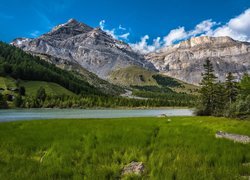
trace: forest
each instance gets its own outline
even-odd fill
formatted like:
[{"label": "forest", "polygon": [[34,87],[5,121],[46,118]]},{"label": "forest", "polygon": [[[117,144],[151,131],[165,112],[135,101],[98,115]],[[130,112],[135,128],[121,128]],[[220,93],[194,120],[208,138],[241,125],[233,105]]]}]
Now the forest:
[{"label": "forest", "polygon": [[218,77],[215,76],[213,66],[210,60],[208,58],[204,65],[204,71],[205,71],[202,75],[203,78],[201,84],[199,100],[197,104],[196,113],[198,115],[211,116],[220,116],[231,117],[246,118],[250,116],[250,77],[248,74],[244,74],[241,80],[238,82],[230,71],[226,76],[226,81],[222,82],[218,81]]}]

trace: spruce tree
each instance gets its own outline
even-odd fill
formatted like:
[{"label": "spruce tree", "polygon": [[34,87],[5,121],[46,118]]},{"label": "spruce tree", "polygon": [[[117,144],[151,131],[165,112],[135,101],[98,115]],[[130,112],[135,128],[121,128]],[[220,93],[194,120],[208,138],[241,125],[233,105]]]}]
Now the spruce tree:
[{"label": "spruce tree", "polygon": [[8,105],[6,100],[4,96],[0,93],[0,109],[4,108],[8,108]]},{"label": "spruce tree", "polygon": [[46,97],[47,97],[45,89],[42,87],[40,87],[37,91],[36,98],[42,101],[45,101]]},{"label": "spruce tree", "polygon": [[22,107],[23,101],[22,97],[23,96],[19,95],[15,97],[14,102],[15,106],[18,107]]},{"label": "spruce tree", "polygon": [[215,91],[215,85],[217,77],[214,75],[214,71],[213,66],[210,60],[208,58],[205,62],[205,63],[203,66],[205,71],[206,72],[202,74],[202,78],[203,78],[200,84],[201,85],[200,94],[200,103],[198,107],[198,111],[197,114],[200,115],[212,115],[213,112],[215,108],[215,98],[216,100]]},{"label": "spruce tree", "polygon": [[227,100],[229,103],[230,105],[233,101],[234,103],[238,94],[238,87],[236,81],[235,83],[235,78],[231,72],[230,71],[227,75],[225,84],[226,88],[226,94]]},{"label": "spruce tree", "polygon": [[239,86],[240,84],[240,93],[242,97],[243,98],[248,97],[246,96],[250,95],[250,76],[248,74],[244,74],[243,79],[242,77],[242,81],[241,79]]},{"label": "spruce tree", "polygon": [[226,92],[226,88],[224,84],[220,82],[219,82],[215,84],[214,89],[214,99],[213,103],[214,108],[212,114],[212,115],[217,116],[222,116],[224,113],[225,107],[226,109],[225,105],[227,100],[227,97],[225,93]]}]

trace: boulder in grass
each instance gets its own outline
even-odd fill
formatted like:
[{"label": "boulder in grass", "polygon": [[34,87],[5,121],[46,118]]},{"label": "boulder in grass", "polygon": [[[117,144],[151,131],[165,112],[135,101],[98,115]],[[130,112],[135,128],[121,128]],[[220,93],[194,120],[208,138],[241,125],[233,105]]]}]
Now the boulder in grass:
[{"label": "boulder in grass", "polygon": [[215,138],[223,138],[227,139],[232,140],[235,142],[243,143],[245,144],[250,143],[250,137],[245,135],[233,134],[220,131],[218,131],[215,136],[217,137]]},{"label": "boulder in grass", "polygon": [[128,164],[124,167],[122,171],[122,175],[140,175],[144,172],[145,168],[143,163],[141,162],[136,162],[132,161],[132,162]]}]

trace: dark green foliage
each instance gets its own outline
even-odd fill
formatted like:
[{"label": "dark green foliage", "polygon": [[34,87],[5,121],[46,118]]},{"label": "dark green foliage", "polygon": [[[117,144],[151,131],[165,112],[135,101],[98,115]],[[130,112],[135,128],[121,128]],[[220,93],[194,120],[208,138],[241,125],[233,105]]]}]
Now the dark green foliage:
[{"label": "dark green foliage", "polygon": [[86,94],[102,94],[101,92],[87,82],[80,79],[72,73],[68,71],[58,68],[54,65],[46,62],[42,60],[41,61],[39,57],[35,57],[22,51],[22,50],[10,45],[0,42],[0,74],[6,76],[10,76],[16,79],[41,81],[54,82],[59,84],[69,90],[77,94],[83,93]]},{"label": "dark green foliage", "polygon": [[236,101],[236,98],[238,94],[238,86],[236,82],[235,83],[235,79],[231,72],[229,72],[226,78],[225,87],[227,101],[231,104],[231,103]]},{"label": "dark green foliage", "polygon": [[240,82],[239,87],[240,85],[240,93],[242,97],[243,98],[248,96],[249,94],[250,96],[250,76],[247,74],[245,74]]},{"label": "dark green foliage", "polygon": [[245,118],[250,117],[250,76],[247,74],[245,74],[239,84],[240,89],[237,91],[239,92],[237,97],[236,98],[235,102],[232,103],[227,110],[225,114],[227,115],[225,116],[234,117]]},{"label": "dark green foliage", "polygon": [[203,78],[201,84],[200,82],[201,87],[200,92],[200,102],[197,108],[197,114],[200,115],[212,115],[215,108],[216,93],[215,92],[216,85],[215,85],[217,77],[214,74],[214,70],[212,64],[209,59],[207,59],[204,65],[204,67],[205,73],[203,74],[202,75]]},{"label": "dark green foliage", "polygon": [[192,95],[184,93],[177,93],[169,88],[167,87],[149,86],[132,86],[135,90],[133,91],[133,95],[146,98],[159,99],[167,101],[170,106],[192,106],[195,104],[196,98],[194,95]]},{"label": "dark green foliage", "polygon": [[19,88],[19,95],[24,96],[25,96],[25,87],[21,86]]},{"label": "dark green foliage", "polygon": [[250,79],[249,75],[245,74],[239,84],[235,82],[235,78],[233,77],[232,73],[228,73],[226,79],[225,84],[220,82],[216,83],[216,78],[213,74],[213,69],[211,63],[207,61],[204,67],[206,72],[203,76],[202,85],[200,92],[201,93],[200,97],[201,97],[200,101],[197,105],[196,114],[201,115],[207,115],[222,116],[231,117],[246,118],[250,116]]},{"label": "dark green foliage", "polygon": [[0,93],[0,109],[3,108],[3,109],[8,108],[8,105],[5,97]]},{"label": "dark green foliage", "polygon": [[213,106],[213,110],[211,115],[220,116],[222,116],[224,111],[227,106],[227,97],[225,93],[226,92],[226,88],[225,88],[224,84],[223,84],[219,82],[214,85],[214,95]]},{"label": "dark green foliage", "polygon": [[46,96],[46,92],[44,88],[42,87],[40,87],[37,91],[36,97],[38,100],[45,101],[47,94]]},{"label": "dark green foliage", "polygon": [[169,87],[181,87],[182,85],[180,83],[173,79],[174,78],[163,76],[158,74],[156,75],[151,76],[156,80],[156,81],[159,85]]},{"label": "dark green foliage", "polygon": [[104,107],[108,108],[125,107],[153,107],[174,106],[191,106],[192,101],[188,99],[184,99],[181,101],[176,100],[172,99],[163,98],[153,99],[144,100],[136,99],[132,99],[120,97],[102,96],[83,96],[77,97],[65,96],[61,95],[63,96],[46,96],[45,100],[43,102],[39,99],[32,97],[27,97],[25,100],[25,108],[41,108],[39,107],[48,108],[91,108]]},{"label": "dark green foliage", "polygon": [[23,100],[21,95],[17,95],[16,97],[15,95],[14,103],[15,107],[22,107],[23,103]]},{"label": "dark green foliage", "polygon": [[174,91],[167,87],[162,88],[157,86],[131,86],[132,88],[137,89],[141,91],[148,91],[152,92],[165,93],[174,93]]}]

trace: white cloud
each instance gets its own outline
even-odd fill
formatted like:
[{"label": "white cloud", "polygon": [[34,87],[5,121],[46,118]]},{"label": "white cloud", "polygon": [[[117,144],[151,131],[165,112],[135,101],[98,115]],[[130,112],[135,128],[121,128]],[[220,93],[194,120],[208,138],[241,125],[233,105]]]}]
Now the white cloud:
[{"label": "white cloud", "polygon": [[167,46],[172,44],[176,41],[186,38],[188,35],[185,30],[184,27],[180,27],[180,28],[172,30],[171,30],[169,34],[163,38],[164,42],[165,45]]},{"label": "white cloud", "polygon": [[[127,29],[125,28],[120,25],[119,25],[118,29],[114,28],[110,30],[105,28],[105,24],[106,22],[105,20],[101,20],[99,23],[100,28],[109,35],[113,37],[114,38],[120,40],[118,39],[128,40],[128,36],[131,34],[128,32],[124,33],[124,31]],[[123,34],[119,34],[115,31],[118,31],[121,30],[123,31]]]},{"label": "white cloud", "polygon": [[234,18],[233,18],[226,24],[221,27],[219,27],[216,29],[210,34],[209,35],[217,37],[220,36],[228,36],[236,40],[245,41],[250,41],[250,8],[238,16]]},{"label": "white cloud", "polygon": [[205,20],[196,25],[194,28],[188,31],[185,30],[185,27],[181,27],[171,30],[166,36],[162,38],[158,37],[157,39],[153,40],[153,44],[148,44],[149,36],[147,35],[141,38],[141,41],[133,44],[130,44],[133,49],[138,52],[143,53],[148,53],[159,49],[163,47],[171,45],[179,41],[185,40],[191,38],[191,37],[204,36],[204,35],[209,36],[215,37],[222,36],[228,36],[236,40],[242,41],[246,41],[250,42],[250,8],[248,9],[238,16],[229,20],[226,24],[222,25],[219,23],[212,21],[211,19]]},{"label": "white cloud", "polygon": [[245,12],[235,18],[231,19],[228,24],[228,28],[229,27],[233,30],[240,34],[245,34],[249,36],[250,36],[250,9],[247,9]]},{"label": "white cloud", "polygon": [[121,26],[123,25],[119,25],[118,29],[126,31],[125,30],[127,29]]},{"label": "white cloud", "polygon": [[168,35],[164,37],[164,46],[168,46],[173,44],[177,41],[188,39],[188,38],[196,36],[203,35],[211,33],[212,29],[215,25],[218,25],[218,23],[214,22],[210,19],[209,20],[205,20],[200,23],[196,25],[194,29],[186,32],[184,27],[181,27],[177,29],[171,30],[169,34]]},{"label": "white cloud", "polygon": [[131,34],[129,32],[121,35],[119,35],[119,38],[127,40],[129,35]]},{"label": "white cloud", "polygon": [[105,20],[101,20],[99,23],[100,28],[103,30],[105,25]]},{"label": "white cloud", "polygon": [[214,22],[210,19],[208,20],[202,21],[202,22],[196,25],[195,29],[189,32],[189,36],[194,36],[205,33],[208,33],[212,31],[212,29],[215,25],[219,25],[218,23]]},{"label": "white cloud", "polygon": [[100,28],[108,34],[114,38],[118,38],[117,37],[115,34],[115,29],[110,30],[106,29],[105,28],[105,20],[101,20],[99,23]]},{"label": "white cloud", "polygon": [[149,40],[149,36],[147,35],[145,35],[145,36],[141,38],[141,41],[133,44],[131,43],[130,45],[134,51],[139,52],[143,54],[145,54],[149,52],[152,52],[160,48],[161,46],[161,40],[160,42],[161,38],[159,37],[157,37],[157,38],[153,40],[153,44],[152,45],[148,45],[147,41]]}]

